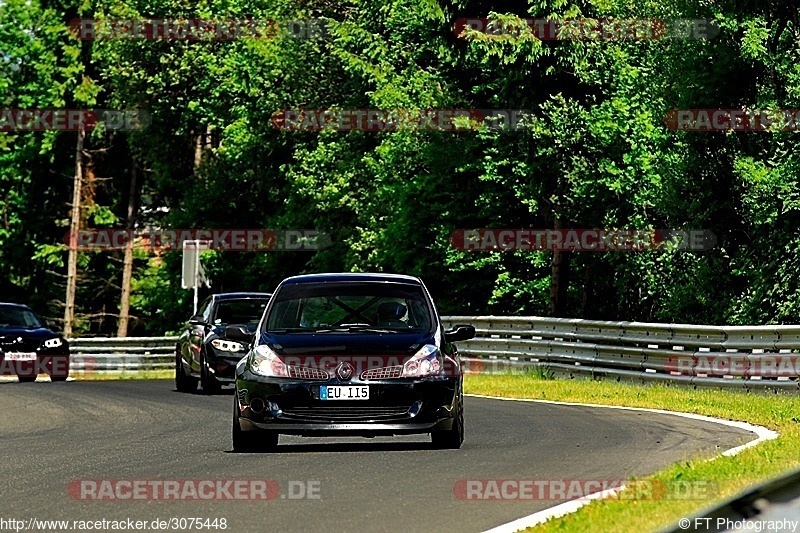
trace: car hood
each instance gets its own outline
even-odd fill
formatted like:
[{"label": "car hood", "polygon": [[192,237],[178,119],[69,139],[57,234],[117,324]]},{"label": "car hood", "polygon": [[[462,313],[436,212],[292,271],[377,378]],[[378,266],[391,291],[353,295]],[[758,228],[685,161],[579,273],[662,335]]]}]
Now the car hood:
[{"label": "car hood", "polygon": [[[228,324],[224,324],[222,325],[214,325],[212,328],[208,329],[208,332],[206,336],[206,341],[208,341],[219,338],[220,339],[227,339],[226,331]],[[248,326],[247,329],[253,333],[255,333],[255,327]]]},{"label": "car hood", "polygon": [[435,344],[434,334],[430,332],[418,333],[388,333],[384,334],[368,333],[336,332],[332,333],[308,333],[268,334],[262,335],[262,343],[267,343],[278,355],[412,355],[426,344]]},{"label": "car hood", "polygon": [[51,338],[58,337],[58,335],[52,331],[46,328],[37,328],[33,329],[19,328],[5,328],[0,330],[0,341],[10,342],[20,337],[25,340],[38,340],[43,341]]}]

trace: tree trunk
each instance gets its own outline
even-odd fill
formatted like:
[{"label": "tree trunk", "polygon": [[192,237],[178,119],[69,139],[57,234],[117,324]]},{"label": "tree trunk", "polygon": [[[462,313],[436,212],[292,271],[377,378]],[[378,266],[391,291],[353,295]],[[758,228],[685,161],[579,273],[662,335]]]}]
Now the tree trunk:
[{"label": "tree trunk", "polygon": [[76,148],[76,157],[75,172],[73,182],[73,194],[67,272],[66,303],[65,307],[63,333],[66,338],[72,337],[73,327],[77,278],[78,233],[80,229],[83,179],[83,151],[85,132],[82,127],[78,132],[78,136]]},{"label": "tree trunk", "polygon": [[127,337],[128,333],[132,274],[133,264],[133,235],[135,227],[135,222],[138,206],[137,170],[135,160],[131,161],[131,180],[127,213],[127,220],[126,227],[129,232],[129,237],[127,241],[124,253],[122,282],[119,319],[117,337]]},{"label": "tree trunk", "polygon": [[195,172],[200,165],[202,161],[202,155],[205,141],[205,137],[204,133],[198,133],[195,138],[194,162],[194,166]]},{"label": "tree trunk", "polygon": [[206,124],[204,131],[197,134],[195,138],[194,165],[195,176],[198,177],[198,170],[202,163],[204,152],[211,144],[212,134],[211,126]]},{"label": "tree trunk", "polygon": [[[550,316],[557,317],[563,316],[567,307],[567,293],[569,285],[569,252],[554,249],[551,264],[550,296],[548,312]],[[562,229],[560,213],[556,209],[554,220],[554,229],[558,230]]]}]

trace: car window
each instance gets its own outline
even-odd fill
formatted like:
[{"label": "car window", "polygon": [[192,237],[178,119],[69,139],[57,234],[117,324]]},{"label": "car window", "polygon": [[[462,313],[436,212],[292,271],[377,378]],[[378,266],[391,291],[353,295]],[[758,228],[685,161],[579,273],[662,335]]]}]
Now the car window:
[{"label": "car window", "polygon": [[41,323],[33,312],[24,308],[8,306],[2,306],[0,309],[0,329],[7,328],[21,328],[32,329],[42,327]]},{"label": "car window", "polygon": [[197,314],[202,315],[205,322],[209,322],[211,311],[211,305],[212,297],[209,297],[204,300],[199,309]]},{"label": "car window", "polygon": [[269,299],[234,299],[219,301],[214,312],[213,324],[217,326],[233,324],[243,324],[254,327],[258,325],[264,309]]},{"label": "car window", "polygon": [[283,287],[279,293],[267,321],[267,330],[315,330],[355,328],[376,328],[401,331],[430,331],[432,321],[426,299],[420,287],[399,284],[355,283],[339,283],[335,284],[311,284]]}]

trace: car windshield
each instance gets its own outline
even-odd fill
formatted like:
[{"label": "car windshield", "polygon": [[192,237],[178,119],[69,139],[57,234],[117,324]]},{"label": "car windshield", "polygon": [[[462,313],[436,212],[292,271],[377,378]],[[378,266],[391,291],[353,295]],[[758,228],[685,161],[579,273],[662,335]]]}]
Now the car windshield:
[{"label": "car windshield", "polygon": [[255,328],[259,323],[268,299],[231,299],[218,302],[213,320],[214,326],[221,326],[233,324],[243,324]]},{"label": "car windshield", "polygon": [[41,323],[35,314],[31,311],[22,307],[10,306],[0,306],[0,329],[20,328],[33,329],[42,327]]},{"label": "car windshield", "polygon": [[336,283],[290,284],[282,287],[276,296],[276,300],[267,319],[266,331],[291,333],[312,331],[319,332],[371,332],[385,333],[430,331],[432,324],[430,309],[421,287],[407,284],[367,282],[355,283]]}]

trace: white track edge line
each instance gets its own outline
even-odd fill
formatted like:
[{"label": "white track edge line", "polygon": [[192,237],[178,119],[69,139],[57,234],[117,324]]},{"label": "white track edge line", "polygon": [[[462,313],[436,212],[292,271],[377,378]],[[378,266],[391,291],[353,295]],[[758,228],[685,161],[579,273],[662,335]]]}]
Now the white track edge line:
[{"label": "white track edge line", "polygon": [[[778,438],[778,433],[765,427],[739,421],[727,420],[698,414],[647,408],[559,401],[524,398],[511,398],[471,394],[464,394],[469,397],[507,401],[513,401],[600,408],[636,411],[670,415],[696,420],[719,424],[744,430],[755,434],[757,438],[739,446],[724,451],[718,456],[733,456],[762,442]],[[543,523],[552,518],[558,518],[576,511],[593,500],[602,499],[613,495],[623,490],[625,486],[613,488],[587,495],[579,499],[568,501],[560,504],[498,526],[486,531],[485,533],[513,533]]]}]

